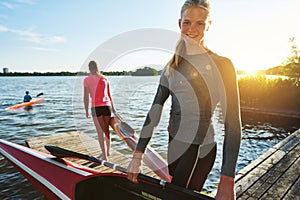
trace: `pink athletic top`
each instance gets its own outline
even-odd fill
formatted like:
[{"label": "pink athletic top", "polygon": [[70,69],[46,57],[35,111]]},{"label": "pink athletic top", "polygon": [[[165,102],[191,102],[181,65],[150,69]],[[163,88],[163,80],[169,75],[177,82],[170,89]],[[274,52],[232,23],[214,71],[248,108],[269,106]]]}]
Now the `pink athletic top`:
[{"label": "pink athletic top", "polygon": [[88,87],[90,92],[90,97],[92,100],[92,107],[105,106],[110,106],[111,104],[110,94],[109,83],[108,79],[104,76],[102,74],[101,76],[97,75],[90,75],[84,79],[84,87]]}]

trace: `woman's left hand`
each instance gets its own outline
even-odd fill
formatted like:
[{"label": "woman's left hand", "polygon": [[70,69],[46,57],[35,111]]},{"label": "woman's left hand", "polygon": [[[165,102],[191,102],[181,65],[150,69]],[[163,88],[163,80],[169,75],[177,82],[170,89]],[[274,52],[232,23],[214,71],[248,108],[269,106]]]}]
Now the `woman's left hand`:
[{"label": "woman's left hand", "polygon": [[127,171],[127,179],[133,182],[137,183],[138,181],[138,174],[141,172],[141,168],[142,160],[143,153],[139,152],[134,152],[133,155],[133,157],[131,161],[128,166]]},{"label": "woman's left hand", "polygon": [[235,200],[236,198],[236,196],[234,186],[234,178],[229,176],[221,175],[221,177],[219,185],[217,194],[215,199],[218,200]]}]

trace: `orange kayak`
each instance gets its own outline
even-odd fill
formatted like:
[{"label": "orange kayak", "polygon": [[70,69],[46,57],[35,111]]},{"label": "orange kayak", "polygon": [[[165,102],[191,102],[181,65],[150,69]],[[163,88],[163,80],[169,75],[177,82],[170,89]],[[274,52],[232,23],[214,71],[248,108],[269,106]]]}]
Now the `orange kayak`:
[{"label": "orange kayak", "polygon": [[32,101],[28,102],[26,102],[18,104],[15,105],[7,108],[4,110],[11,110],[20,108],[26,106],[32,106],[34,104],[42,101],[45,100],[45,97],[41,97],[41,98],[32,99]]}]

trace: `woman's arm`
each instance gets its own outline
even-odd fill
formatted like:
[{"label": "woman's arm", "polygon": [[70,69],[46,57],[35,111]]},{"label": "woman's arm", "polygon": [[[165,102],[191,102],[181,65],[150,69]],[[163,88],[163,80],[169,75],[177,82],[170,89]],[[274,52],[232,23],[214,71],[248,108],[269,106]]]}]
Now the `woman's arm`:
[{"label": "woman's arm", "polygon": [[[150,109],[148,113],[142,129],[138,143],[134,152],[133,155],[132,159],[128,166],[127,171],[127,177],[130,181],[137,182],[137,178],[139,171],[140,173],[141,162],[143,154],[151,138],[153,133],[154,127],[158,125],[160,119],[163,106],[164,102],[165,102],[169,95],[169,90],[165,85],[159,84],[154,100]],[[163,74],[160,81],[160,83],[166,78]]]},{"label": "woman's arm", "polygon": [[232,200],[235,199],[234,181],[236,166],[237,161],[240,147],[241,139],[241,125],[240,106],[239,97],[238,86],[235,68],[232,63],[229,59],[225,59],[223,68],[222,66],[221,72],[225,89],[226,100],[225,107],[223,106],[222,112],[224,117],[225,133],[223,145],[223,158],[221,172],[221,176],[217,194],[216,199],[228,199]]},{"label": "woman's arm", "polygon": [[90,118],[90,115],[88,110],[89,104],[89,88],[88,87],[84,87],[84,98],[83,96],[84,105],[87,119],[88,118]]},{"label": "woman's arm", "polygon": [[229,59],[224,62],[226,63],[225,67],[225,73],[223,73],[223,78],[226,94],[226,109],[224,114],[225,118],[225,133],[223,147],[223,160],[221,173],[224,175],[235,178],[235,170],[239,152],[241,140],[241,127],[240,104],[237,79],[235,69],[233,65]]},{"label": "woman's arm", "polygon": [[108,80],[107,88],[108,86],[107,90],[108,88],[108,95],[110,99],[112,108],[112,112],[115,113],[116,112],[113,101],[111,94],[110,87],[110,83]]},{"label": "woman's arm", "polygon": [[144,152],[146,148],[146,147],[150,140],[152,136],[154,129],[158,124],[160,120],[163,107],[163,105],[168,97],[170,92],[168,88],[160,84],[158,87],[157,92],[151,107],[148,113],[145,121],[142,128],[138,143],[135,149],[139,152]]}]

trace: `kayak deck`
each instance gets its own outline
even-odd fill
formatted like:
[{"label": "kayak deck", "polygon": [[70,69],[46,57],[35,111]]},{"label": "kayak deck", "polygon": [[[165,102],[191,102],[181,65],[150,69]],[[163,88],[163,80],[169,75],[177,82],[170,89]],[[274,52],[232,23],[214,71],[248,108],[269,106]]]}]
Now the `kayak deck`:
[{"label": "kayak deck", "polygon": [[9,107],[4,110],[12,110],[17,109],[28,106],[32,106],[33,104],[38,103],[46,99],[44,98],[46,97],[40,97],[42,98],[38,98],[31,100],[33,101],[20,103],[10,107]]},{"label": "kayak deck", "polygon": [[[86,134],[75,131],[73,132],[60,133],[47,136],[43,136],[27,139],[26,142],[27,146],[33,149],[43,152],[48,153],[44,146],[45,145],[51,145],[60,147],[91,156],[98,157],[101,153],[99,144],[97,140],[91,137]],[[130,159],[119,152],[115,150],[111,149],[111,154],[108,158],[110,162],[121,166],[127,169]],[[84,160],[73,159],[68,157],[67,159],[78,164],[84,165],[84,166],[92,168],[99,171],[107,173],[114,172],[121,173],[105,166],[97,165],[95,163]],[[150,169],[145,165],[143,165],[143,173],[149,176],[157,178],[159,177]]]}]

